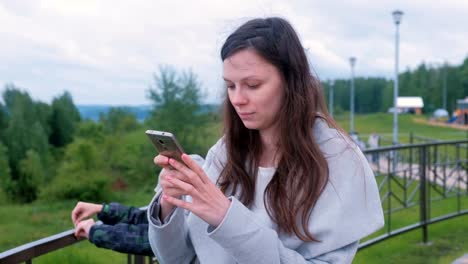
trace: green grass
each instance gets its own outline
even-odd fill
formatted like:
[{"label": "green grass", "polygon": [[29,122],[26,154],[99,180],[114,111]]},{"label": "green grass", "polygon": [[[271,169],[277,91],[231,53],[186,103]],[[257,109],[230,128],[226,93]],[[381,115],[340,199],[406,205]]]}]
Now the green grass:
[{"label": "green grass", "polygon": [[357,264],[372,263],[377,263],[382,264],[389,263],[433,264],[448,264],[453,262],[454,260],[468,252],[468,246],[466,242],[468,235],[468,216],[464,215],[459,217],[434,224],[429,226],[428,232],[429,244],[422,244],[422,231],[419,229],[388,239],[380,243],[358,252],[353,263]]},{"label": "green grass", "polygon": [[[392,238],[357,253],[354,263],[450,263],[454,260],[468,251],[468,244],[465,239],[468,235],[468,216],[462,216],[429,226],[429,235],[430,245],[421,245],[421,231],[417,230]],[[0,252],[42,238],[68,230],[73,228],[69,214],[77,201],[65,201],[45,204],[38,202],[25,205],[9,204],[1,191],[0,193]],[[86,241],[74,245],[45,255],[34,260],[34,263],[126,263],[126,255],[98,248]],[[467,139],[468,132],[449,128],[436,127],[413,122],[414,116],[406,115],[401,115],[399,119],[400,129],[400,142],[408,142],[410,131],[421,136],[443,139]],[[388,114],[355,115],[355,126],[360,135],[365,135],[375,132],[391,137],[393,116]],[[133,188],[125,192],[114,193],[115,200],[129,205],[144,206],[149,202],[153,194],[153,186],[147,185],[137,188]],[[419,221],[419,206],[408,208],[392,215],[392,230]],[[431,203],[431,217],[456,211],[456,198]],[[212,128],[213,135],[204,139],[207,145],[212,145],[220,135],[219,125],[214,124]],[[349,130],[349,115],[337,116],[337,120],[344,129]],[[123,139],[132,142],[138,142],[142,140],[142,133],[136,132],[128,135]],[[465,194],[462,200],[463,209],[468,207],[468,198]],[[371,237],[380,235],[387,231],[385,227]],[[398,196],[402,191],[392,187]],[[396,199],[391,199],[392,204],[396,206]],[[156,175],[147,175],[154,178],[156,184]]]},{"label": "green grass", "polygon": [[[71,211],[75,205],[77,201],[64,201],[44,204],[36,203],[24,205],[4,205],[0,206],[0,235],[0,252],[43,238],[68,230],[73,229],[73,227],[70,216]],[[49,253],[34,260],[35,263],[126,263],[127,259],[127,255],[109,250],[104,250],[97,247],[87,241],[83,241],[71,246]],[[148,204],[153,195],[153,192],[143,191],[136,192],[116,193],[117,200],[125,204],[140,206],[144,206]]]},{"label": "green grass", "polygon": [[[412,131],[415,135],[443,140],[468,139],[468,131],[451,128],[433,126],[416,122],[415,119],[424,119],[424,116],[406,115],[399,115],[398,119],[399,133],[399,142],[404,143],[409,143],[409,135]],[[355,130],[361,135],[365,136],[371,133],[375,132],[384,136],[389,139],[392,139],[393,123],[393,115],[385,113],[376,113],[378,114],[355,115]],[[336,121],[346,130],[349,131],[349,113],[344,113],[335,117]]]}]

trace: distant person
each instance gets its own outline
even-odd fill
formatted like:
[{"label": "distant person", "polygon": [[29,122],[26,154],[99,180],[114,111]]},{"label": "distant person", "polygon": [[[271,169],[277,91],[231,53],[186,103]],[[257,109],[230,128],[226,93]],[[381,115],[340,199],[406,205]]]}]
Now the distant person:
[{"label": "distant person", "polygon": [[163,171],[160,176],[161,191],[156,193],[148,208],[150,244],[160,264],[187,263],[219,264],[250,263],[262,264],[281,263],[351,263],[358,248],[359,240],[382,227],[384,222],[378,187],[371,168],[360,150],[328,114],[319,80],[313,75],[304,48],[291,24],[281,18],[271,17],[250,20],[235,30],[226,40],[221,49],[225,86],[224,115],[224,134],[208,153],[204,164],[201,168],[187,155],[180,156],[183,162],[161,155],[155,156],[155,163],[164,168],[170,166],[174,169]]},{"label": "distant person", "polygon": [[[374,132],[370,134],[368,140],[368,144],[370,148],[378,148],[380,145],[380,136],[376,133]],[[375,164],[376,163],[378,163],[379,155],[377,152],[373,152],[371,156],[372,157],[371,161]]]},{"label": "distant person", "polygon": [[350,135],[351,138],[354,142],[359,148],[362,152],[366,147],[366,146],[365,142],[361,140],[357,132],[354,132],[350,133]]}]

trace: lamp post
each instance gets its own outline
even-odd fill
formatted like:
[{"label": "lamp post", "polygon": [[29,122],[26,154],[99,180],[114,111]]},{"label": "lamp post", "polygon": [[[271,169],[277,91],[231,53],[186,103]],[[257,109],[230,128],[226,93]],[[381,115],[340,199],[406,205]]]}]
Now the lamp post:
[{"label": "lamp post", "polygon": [[398,92],[398,70],[399,48],[399,24],[400,24],[403,13],[403,12],[399,10],[396,10],[392,12],[394,22],[396,26],[395,45],[395,70],[394,91],[394,112],[393,133],[393,144],[396,145],[398,144],[398,108],[397,104]]},{"label": "lamp post", "polygon": [[331,80],[329,83],[330,90],[329,91],[329,112],[331,117],[333,117],[333,113],[334,97],[334,80]]},{"label": "lamp post", "polygon": [[350,57],[349,62],[350,60],[351,70],[351,78],[350,105],[350,133],[354,133],[355,132],[354,129],[354,67],[356,62],[356,58],[354,57]]},{"label": "lamp post", "polygon": [[447,110],[447,62],[445,62],[443,66],[443,109],[446,110]]}]

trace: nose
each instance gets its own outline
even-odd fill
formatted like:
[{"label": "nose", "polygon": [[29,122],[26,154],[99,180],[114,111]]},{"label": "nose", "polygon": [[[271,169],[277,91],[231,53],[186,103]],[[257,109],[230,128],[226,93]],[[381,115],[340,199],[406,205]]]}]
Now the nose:
[{"label": "nose", "polygon": [[237,106],[244,105],[248,103],[248,99],[241,88],[236,88],[234,89],[229,91],[229,98],[231,102],[232,105]]}]

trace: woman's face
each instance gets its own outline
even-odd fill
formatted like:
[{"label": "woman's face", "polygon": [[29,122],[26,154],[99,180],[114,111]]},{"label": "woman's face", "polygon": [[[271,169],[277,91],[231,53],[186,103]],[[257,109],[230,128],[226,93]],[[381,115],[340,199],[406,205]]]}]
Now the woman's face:
[{"label": "woman's face", "polygon": [[252,49],[245,49],[235,53],[223,61],[223,75],[227,88],[229,99],[243,123],[248,129],[255,129],[263,132],[274,128],[278,119],[278,113],[281,106],[285,85],[280,73],[277,68],[265,60]]}]

